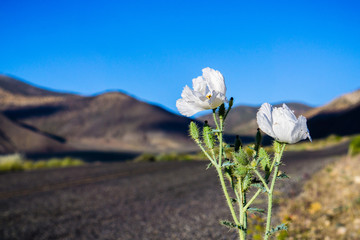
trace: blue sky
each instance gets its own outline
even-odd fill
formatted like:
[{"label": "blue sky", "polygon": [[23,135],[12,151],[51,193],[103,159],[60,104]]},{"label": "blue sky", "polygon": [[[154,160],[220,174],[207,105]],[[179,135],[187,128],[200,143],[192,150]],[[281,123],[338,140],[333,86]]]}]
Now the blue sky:
[{"label": "blue sky", "polygon": [[186,84],[191,85],[191,80],[201,74],[201,69],[208,66],[218,70],[225,76],[229,97],[234,96],[236,104],[258,105],[264,102],[298,101],[314,105],[321,105],[344,93],[360,88],[360,3],[356,1],[278,1],[274,2],[266,1],[104,1],[20,1],[2,0],[0,4],[0,73],[12,75],[44,87],[75,92],[89,95],[109,89],[120,89],[138,98],[161,105],[177,113],[175,102],[180,96],[182,89]]}]

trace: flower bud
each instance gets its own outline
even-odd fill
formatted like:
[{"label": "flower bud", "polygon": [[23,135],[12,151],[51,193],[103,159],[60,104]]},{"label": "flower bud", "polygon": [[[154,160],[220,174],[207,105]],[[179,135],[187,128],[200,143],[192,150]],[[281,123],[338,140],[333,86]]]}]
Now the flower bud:
[{"label": "flower bud", "polygon": [[235,143],[234,144],[234,148],[235,152],[238,152],[241,147],[242,147],[242,143],[240,138],[239,135],[236,135]]},{"label": "flower bud", "polygon": [[257,130],[256,139],[255,147],[255,151],[258,152],[261,142],[262,138],[259,127]]},{"label": "flower bud", "polygon": [[209,149],[213,149],[214,148],[215,140],[214,135],[210,126],[209,126],[207,121],[205,121],[205,123],[203,127],[203,140],[205,144]]},{"label": "flower bud", "polygon": [[198,127],[195,122],[191,121],[190,125],[189,126],[189,130],[190,136],[194,139],[192,140],[199,141],[199,131]]},{"label": "flower bud", "polygon": [[232,96],[229,101],[229,107],[230,109],[233,105],[234,98]]},{"label": "flower bud", "polygon": [[223,104],[221,104],[219,108],[219,112],[218,113],[220,117],[224,117],[225,115],[225,105]]}]

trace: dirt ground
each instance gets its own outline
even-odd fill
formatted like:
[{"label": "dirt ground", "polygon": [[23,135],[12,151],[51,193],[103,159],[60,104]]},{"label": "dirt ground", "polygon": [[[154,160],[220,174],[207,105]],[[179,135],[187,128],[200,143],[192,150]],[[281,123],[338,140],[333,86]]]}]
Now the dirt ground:
[{"label": "dirt ground", "polygon": [[[183,240],[190,239],[236,239],[236,233],[228,230],[219,224],[219,219],[231,219],[214,169],[205,170],[208,162],[190,162],[135,163],[131,162],[92,164],[86,166],[63,169],[43,170],[28,172],[10,173],[0,175],[0,239],[112,239],[135,240],[176,239]],[[347,143],[332,148],[313,152],[290,152],[285,154],[284,165],[280,168],[289,175],[292,179],[280,183],[277,189],[287,197],[295,196],[300,192],[303,182],[328,163],[336,160],[347,151]]]}]

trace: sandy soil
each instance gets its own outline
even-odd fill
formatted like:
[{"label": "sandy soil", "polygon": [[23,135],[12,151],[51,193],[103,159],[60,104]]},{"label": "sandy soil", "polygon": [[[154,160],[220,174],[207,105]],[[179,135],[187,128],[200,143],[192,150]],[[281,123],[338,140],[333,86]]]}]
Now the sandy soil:
[{"label": "sandy soil", "polygon": [[[122,239],[126,240],[165,239],[236,239],[236,234],[218,224],[219,219],[230,219],[215,171],[213,169],[205,170],[207,162],[183,162],[141,163],[123,162],[119,163],[93,164],[81,167],[5,174],[0,175],[0,239]],[[299,193],[304,180],[308,179],[312,174],[330,162],[337,160],[339,156],[346,153],[347,145],[343,144],[329,149],[313,152],[287,153],[284,160],[285,164],[282,168],[292,179],[279,183],[279,190],[289,196],[293,196]]]}]

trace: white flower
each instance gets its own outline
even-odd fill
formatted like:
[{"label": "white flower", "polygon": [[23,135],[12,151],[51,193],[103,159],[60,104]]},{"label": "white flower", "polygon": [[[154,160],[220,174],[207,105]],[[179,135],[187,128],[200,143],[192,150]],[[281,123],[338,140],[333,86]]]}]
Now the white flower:
[{"label": "white flower", "polygon": [[222,104],[227,101],[225,94],[226,94],[226,88],[223,75],[218,71],[207,67],[202,70],[203,75],[196,78],[192,80],[194,90],[190,89],[186,84],[181,95],[182,98],[177,100],[176,106],[181,114],[189,117],[195,114],[200,111],[211,109],[215,109]]},{"label": "white flower", "polygon": [[307,119],[303,116],[301,116],[297,119],[292,110],[289,109],[285,103],[282,107],[274,108],[268,103],[261,104],[262,105],[257,113],[257,122],[261,130],[278,141],[291,144],[307,138],[311,141],[311,137],[306,124]]}]

